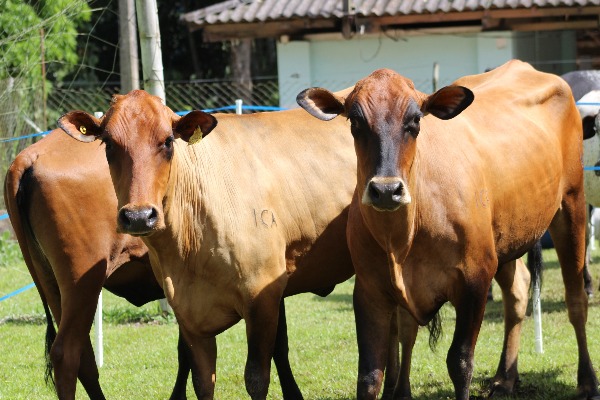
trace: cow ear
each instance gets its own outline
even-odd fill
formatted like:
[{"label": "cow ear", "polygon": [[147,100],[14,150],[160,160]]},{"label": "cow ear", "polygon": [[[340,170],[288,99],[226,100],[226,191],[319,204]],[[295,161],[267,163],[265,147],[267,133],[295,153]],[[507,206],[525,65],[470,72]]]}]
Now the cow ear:
[{"label": "cow ear", "polygon": [[174,133],[184,141],[189,142],[192,136],[196,135],[193,141],[197,141],[209,134],[217,125],[217,119],[212,115],[202,111],[194,110],[187,114],[175,121],[174,120],[173,129]]},{"label": "cow ear", "polygon": [[72,111],[65,114],[58,119],[58,126],[65,132],[72,137],[82,142],[91,142],[99,138],[102,133],[102,130],[100,126],[100,119],[97,118],[83,111]]},{"label": "cow ear", "polygon": [[341,99],[331,92],[322,88],[309,88],[298,94],[296,100],[298,104],[310,114],[319,119],[326,121],[328,121],[345,112],[344,103]]},{"label": "cow ear", "polygon": [[583,139],[589,139],[593,137],[596,133],[596,118],[600,118],[600,114],[599,114],[595,116],[590,115],[583,118],[582,122],[583,128]]},{"label": "cow ear", "polygon": [[441,119],[446,120],[453,118],[458,115],[470,105],[474,99],[474,94],[470,89],[460,86],[448,86],[439,90],[428,97],[422,105],[421,110],[424,114],[431,114]]}]

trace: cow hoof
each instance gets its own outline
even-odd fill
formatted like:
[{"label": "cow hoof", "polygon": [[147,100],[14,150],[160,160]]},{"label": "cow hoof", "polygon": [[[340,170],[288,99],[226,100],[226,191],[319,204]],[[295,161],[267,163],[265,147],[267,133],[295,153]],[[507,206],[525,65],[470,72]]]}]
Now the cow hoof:
[{"label": "cow hoof", "polygon": [[487,398],[510,396],[513,394],[515,383],[514,381],[504,380],[494,380],[490,387],[490,392]]}]

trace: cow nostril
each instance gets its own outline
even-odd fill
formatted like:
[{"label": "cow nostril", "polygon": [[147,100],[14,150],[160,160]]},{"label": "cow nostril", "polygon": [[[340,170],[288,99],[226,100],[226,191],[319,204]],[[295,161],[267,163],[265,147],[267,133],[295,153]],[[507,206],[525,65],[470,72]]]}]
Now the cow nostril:
[{"label": "cow nostril", "polygon": [[121,210],[119,213],[118,217],[119,221],[122,226],[127,227],[131,225],[131,221],[128,215],[126,210]]},{"label": "cow nostril", "polygon": [[402,184],[398,183],[397,186],[393,192],[393,196],[395,197],[398,196],[402,196],[403,188]]},{"label": "cow nostril", "polygon": [[156,209],[157,208],[152,207],[150,211],[150,213],[147,218],[148,223],[148,227],[149,225],[151,227],[155,225],[158,219],[158,213]]},{"label": "cow nostril", "polygon": [[373,200],[379,200],[381,196],[380,190],[379,190],[373,182],[372,181],[369,185],[368,192],[369,190],[369,194]]}]

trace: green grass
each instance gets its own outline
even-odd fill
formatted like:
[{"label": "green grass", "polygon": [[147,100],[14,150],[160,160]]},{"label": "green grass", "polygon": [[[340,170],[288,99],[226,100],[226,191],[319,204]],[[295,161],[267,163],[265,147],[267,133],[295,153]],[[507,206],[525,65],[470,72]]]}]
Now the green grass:
[{"label": "green grass", "polygon": [[[163,317],[156,303],[137,308],[104,291],[104,367],[100,368],[101,383],[108,399],[151,399],[168,398],[174,381],[177,365],[177,326],[172,317]],[[288,328],[290,337],[290,359],[299,385],[306,399],[353,399],[355,395],[357,352],[351,299],[353,280],[341,285],[326,299],[307,294],[287,299]],[[524,324],[519,364],[521,381],[515,399],[569,399],[575,395],[577,352],[573,330],[567,318],[564,302],[564,291],[554,250],[546,250],[544,254],[546,265],[542,294],[544,354],[535,353],[532,318],[528,318]],[[0,303],[0,399],[55,399],[53,391],[44,384],[43,340],[44,336],[43,311],[36,289],[31,289]],[[429,351],[427,330],[421,330],[414,353],[412,380],[414,399],[453,399],[453,387],[446,371],[445,360],[454,329],[454,310],[446,305],[442,310],[444,330],[436,352]],[[502,307],[499,288],[494,285],[495,302],[489,303],[476,349],[474,376],[470,391],[475,398],[486,396],[487,381],[495,372],[501,349],[503,332]],[[243,382],[243,374],[246,351],[243,321],[218,337],[217,399],[248,399]],[[28,272],[20,259],[14,256],[12,261],[0,267],[0,297],[31,282]],[[589,302],[588,341],[595,366],[600,365],[600,292]],[[281,399],[281,393],[276,373],[273,366],[269,399]],[[600,251],[596,251],[592,272],[596,291],[600,275]],[[3,238],[1,248],[14,253],[13,245]],[[88,398],[79,383],[76,398]],[[187,397],[195,398],[190,386]]]}]

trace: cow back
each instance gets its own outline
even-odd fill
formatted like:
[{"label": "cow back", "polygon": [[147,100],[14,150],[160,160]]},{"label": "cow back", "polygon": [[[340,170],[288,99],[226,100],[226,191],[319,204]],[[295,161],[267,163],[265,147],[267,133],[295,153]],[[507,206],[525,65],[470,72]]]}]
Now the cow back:
[{"label": "cow back", "polygon": [[[458,117],[444,122],[428,115],[423,121],[419,138],[417,161],[421,172],[418,182],[421,202],[418,206],[430,230],[437,229],[456,239],[456,222],[467,228],[467,235],[474,239],[483,234],[494,242],[500,263],[518,257],[545,231],[560,204],[564,192],[582,186],[581,149],[581,122],[568,86],[557,76],[538,72],[525,63],[514,61],[487,73],[462,78],[455,82],[472,90],[476,100]],[[441,214],[436,204],[448,205]],[[490,225],[493,231],[488,234]]]}]

